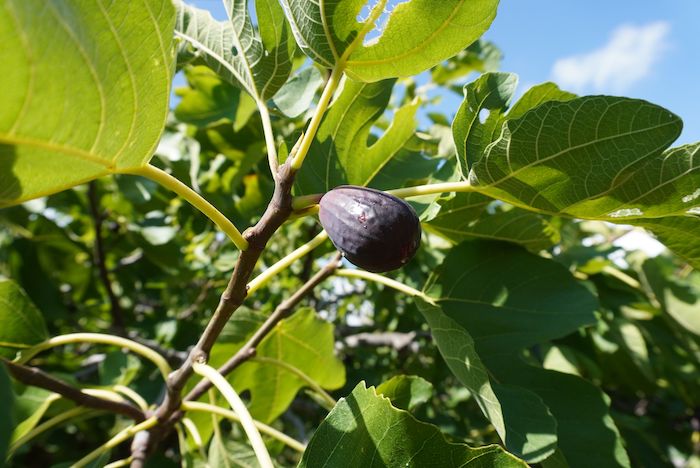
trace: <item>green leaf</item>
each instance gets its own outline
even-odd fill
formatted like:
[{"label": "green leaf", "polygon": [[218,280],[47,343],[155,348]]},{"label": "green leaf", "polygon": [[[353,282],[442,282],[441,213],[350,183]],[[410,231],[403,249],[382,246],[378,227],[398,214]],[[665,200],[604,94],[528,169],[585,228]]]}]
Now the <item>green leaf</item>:
[{"label": "green leaf", "polygon": [[104,4],[81,0],[48,3],[38,0],[0,0],[0,7],[0,89],[9,90],[0,109],[0,207],[14,204],[60,191],[107,174],[140,167],[149,161],[159,140],[167,114],[173,62],[171,47],[174,13],[170,0],[150,0],[146,2],[115,2]]},{"label": "green leaf", "polygon": [[5,460],[8,448],[14,428],[15,422],[13,414],[14,400],[14,395],[9,377],[4,366],[0,364],[0,401],[2,401],[2,405],[0,405],[0,460]]},{"label": "green leaf", "polygon": [[442,267],[429,293],[446,314],[467,330],[474,339],[480,356],[518,351],[524,348],[567,335],[582,326],[595,323],[593,312],[597,307],[597,300],[585,287],[578,283],[564,267],[556,262],[539,257],[511,244],[490,242],[466,242],[453,248],[442,263]]},{"label": "green leaf", "polygon": [[241,90],[222,80],[211,68],[203,66],[188,66],[183,70],[189,86],[177,89],[176,92],[182,99],[175,109],[175,116],[181,121],[200,126],[217,123],[223,119],[235,120]]},{"label": "green leaf", "polygon": [[302,70],[291,78],[272,98],[275,105],[287,116],[293,118],[297,117],[307,110],[310,106],[317,90],[323,81],[321,74],[316,67],[311,66]]},{"label": "green leaf", "polygon": [[529,463],[537,463],[542,461],[553,454],[557,446],[558,437],[557,432],[557,422],[550,410],[535,392],[517,385],[508,385],[504,383],[493,384],[494,391],[503,410],[505,416],[505,433],[504,442],[509,451],[519,456]]},{"label": "green leaf", "polygon": [[393,407],[388,399],[378,395],[373,387],[367,388],[361,381],[349,396],[342,398],[313,435],[299,465],[299,468],[331,466],[335,468],[356,467],[414,466],[451,467],[459,466],[522,467],[526,465],[496,445],[472,448],[464,444],[447,442],[437,427],[418,421],[409,412]]},{"label": "green leaf", "polygon": [[[430,295],[436,298],[436,308],[452,321],[452,327],[473,338],[473,346],[498,385],[493,387],[501,406],[506,433],[504,440],[510,450],[520,453],[529,461],[540,460],[554,450],[552,435],[556,435],[558,446],[571,466],[586,466],[591,458],[605,466],[625,466],[626,457],[617,432],[608,413],[608,404],[602,392],[580,378],[525,365],[519,356],[522,349],[565,336],[582,326],[593,323],[597,301],[588,289],[577,283],[567,270],[557,263],[531,254],[512,245],[481,242],[468,242],[453,248],[445,259],[430,288]],[[523,415],[521,402],[530,400],[528,415]],[[574,435],[585,427],[586,437]],[[556,427],[551,424],[552,415],[556,420]],[[530,435],[532,426],[539,428]],[[544,404],[537,409],[540,399]]]},{"label": "green leaf", "polygon": [[367,2],[363,0],[280,0],[296,41],[301,50],[314,61],[322,65],[326,68],[332,68],[357,36],[360,26],[356,19]]},{"label": "green leaf", "polygon": [[495,358],[489,366],[503,382],[528,388],[542,399],[557,420],[557,436],[560,453],[572,468],[601,467],[629,467],[630,463],[619,433],[609,413],[609,399],[601,390],[580,377],[526,365],[520,360],[505,356]]},{"label": "green leaf", "polygon": [[645,280],[662,306],[662,310],[670,316],[673,320],[687,331],[696,335],[700,336],[700,296],[700,282],[681,281],[676,278],[675,267],[672,263],[663,261],[663,256],[652,259],[647,259],[642,266],[642,270]]},{"label": "green leaf", "polygon": [[141,361],[133,355],[118,351],[107,353],[104,360],[98,366],[99,370],[100,384],[106,386],[122,385],[127,386],[133,381],[141,368]]},{"label": "green leaf", "polygon": [[36,427],[53,402],[59,399],[59,395],[37,387],[26,387],[21,393],[17,393],[15,401],[16,418],[18,422],[12,434],[12,442],[16,441],[28,433]]},{"label": "green leaf", "polygon": [[324,117],[306,158],[304,165],[297,175],[296,189],[301,193],[315,193],[324,192],[339,185],[348,184],[365,186],[395,157],[414,134],[416,123],[416,113],[419,103],[413,103],[400,108],[396,111],[391,124],[381,137],[368,146],[368,140],[373,124],[384,112],[391,96],[394,80],[389,80],[376,83],[359,83],[346,78],[342,91]]},{"label": "green leaf", "polygon": [[394,407],[410,411],[431,399],[433,391],[432,384],[419,376],[407,375],[397,375],[386,381],[377,387],[377,394],[380,394],[389,399]]},{"label": "green leaf", "polygon": [[201,60],[233,85],[240,86],[258,102],[263,102],[273,96],[286,81],[292,68],[291,58],[294,50],[294,43],[288,40],[289,32],[279,5],[271,0],[262,0],[256,1],[260,21],[266,22],[259,32],[254,29],[248,10],[247,0],[227,0],[223,1],[230,21],[218,21],[213,18],[209,11],[189,6],[178,0],[175,3],[178,12],[174,35],[189,44],[201,54]]},{"label": "green leaf", "polygon": [[299,309],[291,318],[283,320],[257,347],[256,356],[275,360],[283,365],[277,365],[273,363],[248,361],[238,368],[231,376],[231,383],[238,393],[250,389],[251,395],[249,409],[254,418],[267,423],[274,420],[285,411],[300,389],[308,387],[308,383],[285,366],[290,366],[303,373],[323,388],[330,390],[340,388],[345,382],[345,369],[341,361],[334,354],[333,325],[319,318],[311,308]]},{"label": "green leaf", "polygon": [[[576,98],[548,83],[531,88],[505,116],[503,112],[510,92],[501,92],[505,74],[487,74],[465,87],[465,99],[453,123],[453,130],[463,173],[470,169],[468,178],[478,191],[530,210],[581,218],[633,224],[648,228],[677,253],[696,266],[700,264],[700,243],[693,234],[697,229],[697,215],[700,210],[700,159],[696,157],[700,143],[666,149],[679,135],[682,124],[680,119],[665,109],[640,100],[602,96]],[[491,113],[484,123],[476,123],[479,111],[489,108]],[[501,95],[490,107],[485,103]]]},{"label": "green leaf", "polygon": [[488,29],[496,14],[498,0],[442,0],[438,2],[431,0],[412,0],[396,4],[384,27],[380,27],[380,36],[354,49],[348,59],[346,72],[356,80],[370,82],[390,78],[418,74],[453,56],[475,41]]},{"label": "green leaf", "polygon": [[261,466],[252,447],[245,443],[231,439],[229,435],[223,439],[215,435],[213,440],[209,448],[208,457],[204,466],[227,468],[234,467],[257,468]]},{"label": "green leaf", "polygon": [[[469,180],[483,192],[517,205],[550,213],[618,222],[647,215],[669,215],[678,212],[678,203],[670,196],[676,193],[665,188],[687,170],[692,158],[691,152],[674,150],[668,154],[661,153],[680,134],[681,120],[665,109],[640,100],[601,96],[593,96],[574,99],[566,102],[549,101],[528,112],[518,119],[505,121],[499,137],[470,171]],[[661,174],[663,164],[667,169]]]},{"label": "green leaf", "polygon": [[20,349],[27,348],[48,338],[48,332],[42,315],[26,294],[15,282],[5,279],[0,279],[0,324],[0,357],[13,358]]},{"label": "green leaf", "polygon": [[439,200],[440,212],[423,227],[434,232],[456,244],[468,239],[478,238],[482,239],[506,241],[520,244],[533,251],[549,248],[559,240],[559,235],[555,228],[544,217],[517,208],[499,209],[494,213],[484,212],[485,208],[492,200],[476,192],[456,193],[452,198],[445,200]]},{"label": "green leaf", "polygon": [[467,330],[445,314],[440,307],[421,299],[415,299],[418,308],[430,327],[433,339],[436,343],[441,355],[452,372],[465,387],[470,390],[485,416],[489,419],[502,438],[506,437],[505,425],[501,405],[493,390],[487,371],[475,349],[474,342]]},{"label": "green leaf", "polygon": [[685,216],[672,216],[660,218],[631,220],[630,222],[634,224],[645,228],[652,232],[659,240],[675,253],[686,260],[691,265],[697,269],[700,269],[700,238],[697,234],[700,230],[700,216],[692,215]]},{"label": "green leaf", "polygon": [[446,61],[434,67],[431,71],[432,82],[441,85],[450,85],[458,81],[473,72],[488,72],[495,71],[499,68],[502,57],[502,53],[494,43],[480,39],[468,47]]},{"label": "green leaf", "polygon": [[[452,124],[452,130],[458,157],[463,174],[467,174],[473,163],[480,159],[485,149],[493,140],[493,135],[499,122],[501,114],[506,108],[513,96],[517,85],[517,75],[509,73],[488,73],[481,76],[475,81],[464,86],[464,99],[457,112]],[[487,118],[482,122],[484,109],[490,112]]]}]

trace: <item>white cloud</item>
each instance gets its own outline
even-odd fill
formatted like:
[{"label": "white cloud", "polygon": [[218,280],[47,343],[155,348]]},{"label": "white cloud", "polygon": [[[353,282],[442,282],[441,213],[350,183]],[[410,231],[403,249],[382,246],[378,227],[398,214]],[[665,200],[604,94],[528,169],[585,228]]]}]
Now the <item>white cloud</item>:
[{"label": "white cloud", "polygon": [[620,93],[624,92],[632,85],[646,77],[668,47],[668,37],[670,30],[670,23],[663,21],[657,21],[643,26],[623,25],[616,28],[607,44],[598,49],[585,54],[562,58],[555,63],[552,70],[552,78],[565,89],[580,93],[586,90]]}]

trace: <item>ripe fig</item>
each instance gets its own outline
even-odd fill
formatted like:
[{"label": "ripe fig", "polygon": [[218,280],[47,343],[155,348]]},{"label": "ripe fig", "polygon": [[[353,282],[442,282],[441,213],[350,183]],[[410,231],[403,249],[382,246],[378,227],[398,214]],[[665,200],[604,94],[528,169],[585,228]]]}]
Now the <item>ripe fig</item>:
[{"label": "ripe fig", "polygon": [[368,271],[375,272],[387,272],[401,267],[413,257],[419,246],[421,237],[421,228],[419,218],[411,206],[403,200],[382,191],[358,186],[339,186],[324,194],[319,203],[320,207],[319,215],[321,223],[333,243],[351,263]]}]

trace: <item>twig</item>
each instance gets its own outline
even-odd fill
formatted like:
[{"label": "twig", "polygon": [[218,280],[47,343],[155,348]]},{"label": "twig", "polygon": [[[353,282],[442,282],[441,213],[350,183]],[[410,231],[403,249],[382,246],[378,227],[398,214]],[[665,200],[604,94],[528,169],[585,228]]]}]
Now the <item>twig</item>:
[{"label": "twig", "polygon": [[[261,326],[242,348],[224,364],[217,370],[220,374],[226,376],[245,361],[255,356],[256,348],[260,343],[274,328],[280,321],[288,316],[295,306],[319,284],[334,273],[339,266],[340,254],[337,254],[332,260],[303,285],[291,296],[277,306],[277,307]],[[197,399],[203,395],[212,385],[208,380],[203,379],[185,396],[184,401],[192,401]]]},{"label": "twig", "polygon": [[102,228],[104,217],[100,211],[96,181],[91,181],[88,187],[88,198],[95,232],[94,249],[94,263],[98,269],[100,279],[106,291],[110,304],[110,311],[112,319],[112,324],[115,329],[123,332],[125,325],[125,321],[123,311],[119,303],[119,300],[113,289],[106,263],[106,255],[102,235]]},{"label": "twig", "polygon": [[145,417],[144,413],[138,408],[128,403],[109,400],[87,394],[81,390],[66,383],[48,374],[37,368],[22,365],[3,359],[3,362],[12,376],[17,380],[27,385],[39,387],[57,393],[66,398],[82,406],[95,409],[108,411],[126,416],[131,418],[138,422],[143,421]]}]

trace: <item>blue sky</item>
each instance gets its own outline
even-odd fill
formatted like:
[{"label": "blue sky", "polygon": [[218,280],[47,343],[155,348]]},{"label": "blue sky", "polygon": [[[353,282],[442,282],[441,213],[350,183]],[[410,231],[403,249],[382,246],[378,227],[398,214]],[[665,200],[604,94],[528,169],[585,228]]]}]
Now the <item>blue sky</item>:
[{"label": "blue sky", "polygon": [[[496,43],[505,54],[501,70],[516,73],[520,76],[520,93],[529,86],[546,81],[556,81],[562,88],[581,94],[613,94],[645,99],[665,107],[683,118],[685,129],[677,143],[700,142],[700,41],[697,34],[697,23],[700,18],[700,0],[643,1],[639,0],[501,0],[497,17],[484,37]],[[191,4],[211,10],[216,17],[223,18],[225,14],[219,0],[185,0]],[[443,112],[452,114],[460,102],[456,98],[443,101]]]},{"label": "blue sky", "polygon": [[697,24],[700,17],[700,0],[641,1],[637,0],[593,0],[583,1],[561,0],[501,0],[497,17],[485,38],[493,41],[504,51],[503,70],[517,73],[520,77],[520,84],[525,86],[552,79],[564,88],[580,94],[613,94],[645,99],[665,107],[682,118],[685,125],[678,143],[700,142],[700,40],[697,33]]}]

